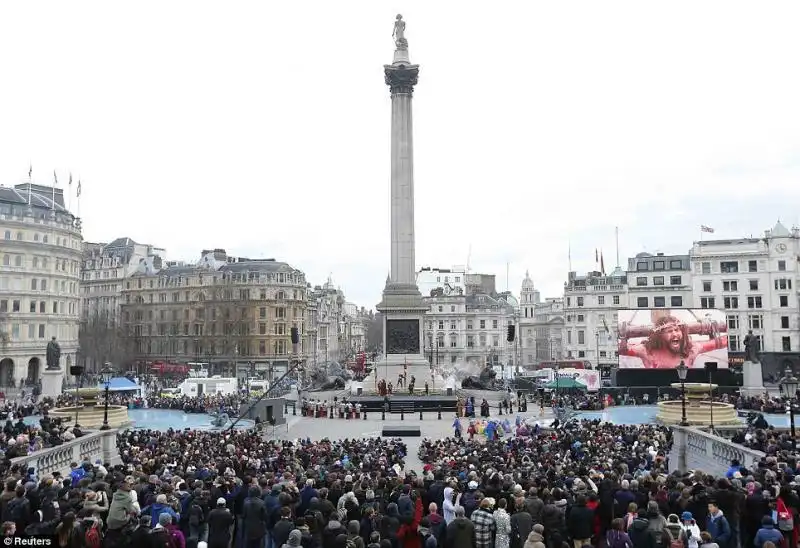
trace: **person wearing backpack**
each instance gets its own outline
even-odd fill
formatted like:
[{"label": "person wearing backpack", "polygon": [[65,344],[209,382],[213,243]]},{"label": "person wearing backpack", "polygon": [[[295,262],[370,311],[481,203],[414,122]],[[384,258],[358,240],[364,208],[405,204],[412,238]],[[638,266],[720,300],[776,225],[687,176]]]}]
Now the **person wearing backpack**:
[{"label": "person wearing backpack", "polygon": [[169,514],[165,513],[159,515],[157,524],[153,528],[150,534],[152,548],[180,548],[171,532],[167,527],[171,522],[172,518]]},{"label": "person wearing backpack", "polygon": [[208,501],[200,489],[196,489],[193,497],[187,508],[188,519],[189,537],[197,538],[199,542],[207,542],[208,538],[208,524],[207,520],[208,508]]},{"label": "person wearing backpack", "polygon": [[82,540],[82,548],[102,548],[103,542],[103,538],[99,520],[94,518],[87,518],[82,520],[80,528],[83,533],[79,536]]}]

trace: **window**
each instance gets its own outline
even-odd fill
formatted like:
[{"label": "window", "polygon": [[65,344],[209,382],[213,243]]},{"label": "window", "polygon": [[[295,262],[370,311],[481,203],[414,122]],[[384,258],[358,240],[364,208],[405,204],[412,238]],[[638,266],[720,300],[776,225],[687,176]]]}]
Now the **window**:
[{"label": "window", "polygon": [[457,335],[455,334],[451,334],[450,337],[450,347],[452,348],[456,348],[457,346]]},{"label": "window", "polygon": [[646,262],[637,262],[637,271],[647,271],[649,270],[648,263]]},{"label": "window", "polygon": [[578,353],[578,357],[580,358],[584,358],[585,356],[585,351],[583,350],[579,350]]},{"label": "window", "polygon": [[789,306],[788,301],[788,296],[784,295],[780,295],[782,296],[779,296],[779,306],[782,307],[787,307]]},{"label": "window", "polygon": [[438,312],[443,312],[443,307],[444,306],[440,305],[438,307]]},{"label": "window", "polygon": [[0,312],[8,312],[8,300],[7,300],[3,299],[5,300],[0,300]]},{"label": "window", "polygon": [[739,328],[739,319],[738,315],[728,315],[727,318],[727,323],[729,330],[738,330]]},{"label": "window", "polygon": [[604,296],[598,296],[598,305],[604,305]]},{"label": "window", "polygon": [[786,329],[788,329],[790,321],[788,316],[781,316],[781,328]]},{"label": "window", "polygon": [[[52,305],[52,312],[53,314],[57,314],[58,312],[58,304],[57,302],[53,302]],[[151,313],[152,315],[152,310]]]},{"label": "window", "polygon": [[729,280],[731,281],[725,280],[727,281],[723,281],[723,291],[728,292],[734,292],[738,291],[738,281],[734,280]]},{"label": "window", "polygon": [[279,319],[285,319],[286,317],[286,309],[283,307],[279,307],[275,309],[276,313],[276,318]]},{"label": "window", "polygon": [[15,258],[15,266],[20,267],[22,266],[22,256],[20,255],[16,255]]},{"label": "window", "polygon": [[641,287],[642,286],[647,286],[647,278],[645,277],[637,277],[636,280],[636,285]]},{"label": "window", "polygon": [[439,330],[443,330],[444,328],[444,322],[443,320],[439,320],[438,323],[438,328]]},{"label": "window", "polygon": [[661,308],[665,307],[665,297],[661,296],[655,296],[653,302],[653,306],[656,308]]},{"label": "window", "polygon": [[759,314],[749,314],[748,317],[748,329],[763,329],[763,315]]},{"label": "window", "polygon": [[582,297],[577,297],[576,299],[577,303],[577,307],[583,307],[584,305],[584,298]]},{"label": "window", "polygon": [[701,263],[701,270],[702,274],[710,274],[711,272],[711,263],[709,262],[705,262]]},{"label": "window", "polygon": [[682,296],[671,296],[670,299],[670,303],[671,307],[683,307]]},{"label": "window", "polygon": [[38,337],[41,339],[45,338],[45,324],[39,324],[38,329]]},{"label": "window", "polygon": [[786,271],[786,261],[784,260],[779,260],[778,263],[778,271]]},{"label": "window", "polygon": [[775,290],[791,290],[792,286],[791,279],[787,279],[783,278],[784,279],[775,279]]},{"label": "window", "polygon": [[680,260],[670,260],[670,269],[673,270],[678,270],[682,268],[682,264]]},{"label": "window", "polygon": [[738,261],[720,261],[720,271],[723,273],[738,273]]},{"label": "window", "polygon": [[493,320],[492,323],[492,327],[493,329],[497,329],[498,327],[498,322],[497,320]]},{"label": "window", "polygon": [[42,279],[40,283],[40,290],[42,291],[46,291],[47,289],[47,281],[46,279]]},{"label": "window", "polygon": [[738,297],[724,297],[723,302],[724,302],[724,306],[722,306],[726,309],[737,309],[738,307]]},{"label": "window", "polygon": [[267,324],[263,322],[259,323],[259,334],[262,335],[266,335],[267,331]]},{"label": "window", "polygon": [[647,308],[648,306],[648,297],[638,297],[637,300],[637,307],[642,308]]},{"label": "window", "polygon": [[14,300],[12,303],[12,312],[20,312],[20,301],[18,300]]},{"label": "window", "polygon": [[738,335],[729,335],[728,337],[729,349],[731,351],[738,351],[739,347],[739,339]]},{"label": "window", "polygon": [[456,311],[456,309],[455,305],[451,305],[450,310],[451,314],[452,313]]},{"label": "window", "polygon": [[756,291],[759,289],[759,285],[758,280],[749,280],[749,289],[752,291]]},{"label": "window", "polygon": [[791,351],[791,338],[788,336],[783,336],[782,339],[782,351],[787,352]]},{"label": "window", "polygon": [[442,334],[438,334],[437,337],[437,347],[440,348],[444,348],[444,335]]},{"label": "window", "polygon": [[706,309],[711,309],[715,308],[715,298],[713,297],[703,297],[700,299],[701,303],[701,308]]},{"label": "window", "polygon": [[670,285],[682,285],[682,277],[680,276],[670,276]]},{"label": "window", "polygon": [[37,304],[36,301],[30,301],[30,304],[29,309],[30,313],[36,313],[37,308]]},{"label": "window", "polygon": [[7,240],[11,240],[11,231],[7,230],[4,233],[4,239]]},{"label": "window", "polygon": [[665,280],[664,276],[655,276],[653,279],[653,285],[657,286],[661,286],[665,285]]},{"label": "window", "polygon": [[456,323],[455,321],[451,321],[450,324],[450,329],[452,330],[456,330]]},{"label": "window", "polygon": [[34,324],[28,324],[28,339],[35,339],[36,333],[36,325]]},{"label": "window", "polygon": [[572,331],[567,331],[567,342],[568,344],[572,344]]},{"label": "window", "polygon": [[583,314],[579,314],[578,316],[577,314],[577,322],[582,323],[584,322],[585,317]]},{"label": "window", "polygon": [[585,344],[585,332],[582,330],[578,330],[577,333],[578,340],[578,344],[581,345]]},{"label": "window", "polygon": [[473,328],[473,324],[471,320],[467,322],[467,330],[472,330]]},{"label": "window", "polygon": [[749,308],[754,309],[758,309],[762,308],[762,300],[761,296],[749,296],[751,297],[747,297],[748,307]]},{"label": "window", "polygon": [[479,324],[480,329],[484,329],[486,328],[486,324],[485,320],[481,320],[480,319]]},{"label": "window", "polygon": [[661,260],[656,260],[658,261],[654,261],[653,266],[654,270],[664,270],[665,268],[665,261]]},{"label": "window", "polygon": [[755,260],[752,260],[748,261],[748,272],[757,272],[757,261]]},{"label": "window", "polygon": [[612,299],[614,305],[619,305],[620,303],[620,296],[618,295],[614,295]]},{"label": "window", "polygon": [[712,290],[712,282],[710,281],[704,281],[702,282],[703,292],[711,292]]}]

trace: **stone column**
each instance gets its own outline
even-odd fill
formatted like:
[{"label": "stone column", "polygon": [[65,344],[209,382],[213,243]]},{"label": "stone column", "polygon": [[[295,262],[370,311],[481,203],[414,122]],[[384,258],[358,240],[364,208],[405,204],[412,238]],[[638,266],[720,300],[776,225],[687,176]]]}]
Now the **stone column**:
[{"label": "stone column", "polygon": [[418,78],[419,66],[408,63],[408,51],[398,47],[393,64],[384,66],[385,80],[390,89],[392,102],[391,119],[391,279],[392,285],[405,286],[416,286],[415,275],[414,189],[413,158],[412,94]]}]

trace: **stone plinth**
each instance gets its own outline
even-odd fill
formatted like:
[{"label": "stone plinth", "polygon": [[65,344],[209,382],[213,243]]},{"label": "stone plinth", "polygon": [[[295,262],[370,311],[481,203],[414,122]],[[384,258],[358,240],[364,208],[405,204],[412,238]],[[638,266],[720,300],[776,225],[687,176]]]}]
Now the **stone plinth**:
[{"label": "stone plinth", "polygon": [[747,397],[754,396],[762,396],[766,394],[766,390],[763,383],[763,377],[761,364],[750,361],[745,361],[742,368],[743,376],[743,385],[740,391],[742,395]]},{"label": "stone plinth", "polygon": [[49,397],[55,400],[62,392],[62,386],[64,375],[61,369],[46,369],[41,373],[42,390],[41,397]]}]

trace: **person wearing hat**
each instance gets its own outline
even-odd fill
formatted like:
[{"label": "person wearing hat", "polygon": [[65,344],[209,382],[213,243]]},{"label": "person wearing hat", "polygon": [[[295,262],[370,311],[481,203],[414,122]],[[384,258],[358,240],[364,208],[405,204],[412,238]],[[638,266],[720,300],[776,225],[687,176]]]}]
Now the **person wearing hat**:
[{"label": "person wearing hat", "polygon": [[216,502],[216,507],[210,511],[207,519],[209,527],[208,540],[208,548],[226,548],[230,545],[231,537],[231,528],[234,522],[234,515],[226,508],[226,499],[223,497],[219,497]]}]

